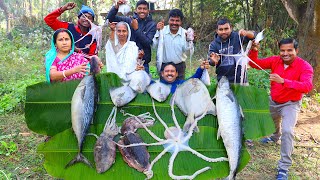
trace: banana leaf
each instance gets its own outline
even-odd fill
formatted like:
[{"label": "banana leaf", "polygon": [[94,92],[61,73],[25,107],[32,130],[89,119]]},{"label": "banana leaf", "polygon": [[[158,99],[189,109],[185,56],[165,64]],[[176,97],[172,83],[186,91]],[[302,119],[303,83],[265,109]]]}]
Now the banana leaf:
[{"label": "banana leaf", "polygon": [[[102,174],[96,173],[95,169],[89,167],[83,163],[79,163],[65,169],[65,165],[76,156],[78,150],[76,138],[71,129],[69,129],[57,134],[48,141],[39,145],[38,150],[39,153],[44,154],[45,160],[44,166],[48,173],[54,177],[66,179],[122,179],[124,180],[145,179],[145,175],[128,166],[123,160],[121,154],[117,151],[115,163],[113,165],[108,171]],[[211,169],[199,175],[196,179],[209,179],[222,177],[226,177],[229,173],[228,162],[223,162],[213,163],[207,162],[201,159],[189,152],[180,152],[174,162],[173,174],[178,175],[190,175],[202,168],[209,166]],[[189,142],[189,146],[204,155],[215,158],[220,157],[227,157],[226,152],[221,139],[217,142],[216,138],[217,130],[214,128],[206,126],[199,126],[200,132],[193,135]],[[152,179],[169,179],[168,170],[169,159],[171,155],[170,153],[166,153],[153,167],[153,171],[154,175]],[[92,136],[86,136],[83,153],[94,165],[93,149],[96,139]],[[245,148],[242,148],[241,161],[238,171],[241,171],[250,160],[250,156]],[[163,146],[149,146],[148,150],[150,154],[150,160],[152,160],[163,150]],[[149,128],[158,136],[164,139],[163,135],[164,129],[159,123]],[[140,129],[138,132],[146,143],[156,142],[145,131]],[[95,127],[91,127],[90,131],[94,133],[97,129],[100,133],[103,128],[102,124]]]},{"label": "banana leaf", "polygon": [[[44,83],[31,86],[27,88],[27,94],[25,111],[26,123],[31,130],[38,133],[53,136],[48,142],[40,144],[38,148],[38,152],[44,154],[45,158],[44,165],[49,174],[55,177],[66,179],[113,178],[122,179],[141,179],[146,177],[142,174],[127,166],[118,151],[117,153],[116,162],[109,171],[101,175],[97,173],[92,169],[80,163],[66,169],[64,169],[65,165],[75,156],[78,150],[75,136],[71,129],[71,101],[73,93],[79,81],[72,81],[64,83],[57,83],[49,85]],[[234,91],[245,115],[245,120],[243,123],[245,135],[245,139],[251,138],[256,138],[270,134],[274,131],[273,123],[268,110],[268,97],[265,91],[252,87],[235,87]],[[200,132],[193,135],[189,143],[190,147],[209,157],[226,157],[226,152],[221,140],[217,141],[216,136],[218,125],[216,117],[211,115],[206,115],[198,124]],[[199,175],[196,179],[207,179],[227,176],[229,171],[228,162],[210,163],[205,161],[188,152],[180,152],[174,164],[174,174],[179,175],[193,174],[198,169],[208,166],[212,168],[211,170]],[[100,98],[92,127],[89,131],[99,135],[114,105],[111,100],[108,89],[111,87],[116,87],[120,85],[120,80],[115,74],[105,73],[97,76],[97,80]],[[127,113],[138,115],[149,111],[154,118],[151,97],[147,94],[138,94],[136,98],[127,105],[121,108]],[[170,179],[167,173],[170,154],[166,153],[162,159],[154,165],[154,179]],[[156,108],[158,113],[161,117],[169,126],[173,126],[171,110],[169,104],[170,96],[166,102],[160,103],[156,102]],[[86,137],[83,151],[85,156],[93,163],[93,147],[96,139],[92,137]],[[250,156],[245,148],[243,148],[241,161],[239,171],[245,167],[249,160]],[[154,126],[149,129],[158,135],[163,138],[164,129],[158,121]],[[152,159],[163,150],[163,146],[153,146],[148,148]],[[175,108],[175,114],[180,125],[184,124],[186,118],[178,108]],[[145,142],[156,142],[143,130],[138,130]],[[126,117],[120,113],[118,108],[117,121],[119,126]],[[215,84],[208,88],[211,94],[215,94]],[[130,174],[130,176],[124,176],[124,174]],[[184,161],[188,158],[188,162]]]}]

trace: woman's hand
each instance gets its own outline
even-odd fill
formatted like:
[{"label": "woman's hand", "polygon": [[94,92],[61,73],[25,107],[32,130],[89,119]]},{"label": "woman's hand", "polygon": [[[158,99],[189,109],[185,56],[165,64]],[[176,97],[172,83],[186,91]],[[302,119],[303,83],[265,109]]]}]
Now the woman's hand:
[{"label": "woman's hand", "polygon": [[87,71],[89,74],[90,69],[89,71],[87,64],[88,66],[88,63],[82,63],[81,65],[75,66],[76,67],[72,68],[73,72],[72,74],[79,73],[85,75]]}]

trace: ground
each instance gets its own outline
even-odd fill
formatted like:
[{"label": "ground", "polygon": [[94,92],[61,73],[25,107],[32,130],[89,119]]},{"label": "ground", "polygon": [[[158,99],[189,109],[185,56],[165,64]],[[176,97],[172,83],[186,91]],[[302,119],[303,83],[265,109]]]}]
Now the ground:
[{"label": "ground", "polygon": [[[48,175],[43,167],[44,157],[36,153],[36,148],[38,144],[44,141],[45,137],[34,133],[28,129],[24,121],[24,116],[21,114],[10,114],[5,116],[0,116],[0,142],[14,142],[17,146],[17,150],[11,153],[7,156],[1,153],[1,147],[0,150],[0,179],[55,179]],[[309,109],[303,109],[300,114],[298,122],[295,129],[295,146],[292,158],[293,158],[293,165],[290,169],[290,179],[320,179],[320,107],[318,104],[311,109],[309,104]],[[238,174],[237,179],[240,180],[257,179],[270,180],[275,179],[277,162],[279,158],[280,147],[279,144],[271,144],[263,145],[257,140],[253,140],[253,147],[248,147],[251,157],[249,164]]]}]

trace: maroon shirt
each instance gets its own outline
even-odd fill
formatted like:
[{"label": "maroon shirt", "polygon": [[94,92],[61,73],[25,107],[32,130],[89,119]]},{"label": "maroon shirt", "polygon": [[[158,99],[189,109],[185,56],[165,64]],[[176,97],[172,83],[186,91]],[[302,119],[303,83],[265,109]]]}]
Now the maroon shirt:
[{"label": "maroon shirt", "polygon": [[[302,95],[312,90],[313,69],[310,64],[301,58],[297,56],[292,63],[285,69],[283,61],[279,56],[273,56],[266,58],[262,59],[258,59],[258,51],[250,50],[248,57],[252,60],[257,64],[263,69],[271,69],[271,73],[277,74],[284,79],[284,84],[271,81],[271,96],[272,100],[278,103],[285,103],[289,101],[298,101],[302,99]],[[249,61],[249,65],[254,68],[261,69],[253,63]]]}]

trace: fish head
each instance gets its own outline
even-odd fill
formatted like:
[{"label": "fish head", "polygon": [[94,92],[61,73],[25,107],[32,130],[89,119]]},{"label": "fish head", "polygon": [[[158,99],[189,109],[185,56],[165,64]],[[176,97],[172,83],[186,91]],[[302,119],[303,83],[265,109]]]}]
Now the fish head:
[{"label": "fish head", "polygon": [[230,84],[228,78],[225,76],[221,76],[223,77],[219,80],[218,84],[218,88],[221,89],[230,89]]},{"label": "fish head", "polygon": [[93,56],[90,61],[90,73],[95,74],[99,73],[100,72],[99,61],[100,61],[97,56]]}]

